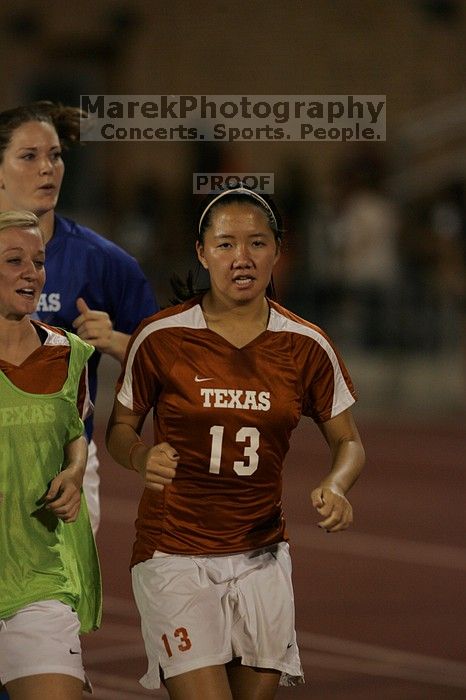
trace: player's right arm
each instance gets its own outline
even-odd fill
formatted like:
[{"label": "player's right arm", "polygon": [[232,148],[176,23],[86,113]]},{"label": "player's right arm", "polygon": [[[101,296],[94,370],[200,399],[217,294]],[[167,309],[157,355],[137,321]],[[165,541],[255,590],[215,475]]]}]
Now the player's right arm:
[{"label": "player's right arm", "polygon": [[141,440],[140,435],[145,417],[135,413],[115,399],[113,410],[108,423],[106,435],[106,444],[109,452],[116,462],[128,469],[137,471],[143,478],[146,488],[157,491],[162,491],[166,485],[170,484],[175,476],[179,456],[176,450],[166,442],[150,447]]}]

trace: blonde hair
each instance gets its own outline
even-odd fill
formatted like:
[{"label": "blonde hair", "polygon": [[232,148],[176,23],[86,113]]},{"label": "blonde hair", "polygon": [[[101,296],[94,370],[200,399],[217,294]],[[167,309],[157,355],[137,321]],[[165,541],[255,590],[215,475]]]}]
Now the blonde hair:
[{"label": "blonde hair", "polygon": [[42,231],[40,229],[38,217],[33,212],[27,211],[7,211],[0,213],[0,232],[7,229],[16,228],[26,229],[29,228],[37,228],[43,237]]}]

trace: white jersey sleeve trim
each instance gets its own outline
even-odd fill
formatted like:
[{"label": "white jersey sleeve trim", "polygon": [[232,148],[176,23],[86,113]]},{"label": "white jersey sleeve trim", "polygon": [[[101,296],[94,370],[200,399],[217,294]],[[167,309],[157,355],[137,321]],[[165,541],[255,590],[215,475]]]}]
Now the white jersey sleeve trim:
[{"label": "white jersey sleeve trim", "polygon": [[335,417],[355,403],[355,399],[351,393],[345,380],[336,355],[331,345],[323,335],[316,330],[310,327],[287,318],[274,309],[271,309],[269,321],[268,330],[274,332],[288,332],[295,333],[306,336],[312,339],[320,345],[326,353],[332,365],[334,377],[334,388],[331,414],[331,418]]},{"label": "white jersey sleeve trim", "polygon": [[88,365],[86,362],[85,369],[85,384],[86,390],[85,397],[83,405],[81,419],[84,420],[90,416],[94,411],[94,405],[91,400],[90,395],[88,376]]},{"label": "white jersey sleeve trim", "polygon": [[148,323],[140,332],[135,339],[128,355],[123,382],[117,397],[118,401],[128,409],[133,410],[133,392],[132,369],[135,357],[138,350],[141,345],[151,334],[163,329],[174,328],[184,328],[199,329],[207,327],[200,305],[197,305],[185,311]]}]

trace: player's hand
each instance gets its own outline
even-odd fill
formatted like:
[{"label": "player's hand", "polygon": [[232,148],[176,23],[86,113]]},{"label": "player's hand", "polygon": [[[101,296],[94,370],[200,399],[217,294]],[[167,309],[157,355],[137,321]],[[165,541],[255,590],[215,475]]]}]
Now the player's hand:
[{"label": "player's hand", "polygon": [[336,487],[320,486],[312,491],[311,496],[312,505],[323,518],[318,524],[320,528],[324,529],[328,532],[337,532],[348,528],[353,521],[353,510],[351,505],[342,492]]},{"label": "player's hand", "polygon": [[168,442],[164,442],[149,448],[141,443],[141,448],[137,447],[132,462],[143,478],[147,488],[156,491],[163,491],[165,486],[171,484],[176,472],[179,456],[176,450]]},{"label": "player's hand", "polygon": [[109,352],[113,342],[113,326],[108,313],[103,311],[90,309],[84,299],[80,297],[77,299],[76,304],[79,314],[72,323],[72,325],[78,336],[104,353]]},{"label": "player's hand", "polygon": [[75,521],[78,516],[81,503],[81,487],[82,479],[78,478],[72,467],[65,469],[52,480],[48,491],[44,499],[46,509],[51,511],[58,518],[62,520],[66,523]]}]

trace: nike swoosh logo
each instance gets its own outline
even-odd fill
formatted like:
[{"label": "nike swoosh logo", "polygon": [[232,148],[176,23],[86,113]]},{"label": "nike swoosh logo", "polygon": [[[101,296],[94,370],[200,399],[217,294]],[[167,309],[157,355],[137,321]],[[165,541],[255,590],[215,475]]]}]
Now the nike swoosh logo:
[{"label": "nike swoosh logo", "polygon": [[194,379],[195,382],[200,382],[211,381],[215,378],[206,377],[208,378],[203,378],[199,377],[196,375]]},{"label": "nike swoosh logo", "polygon": [[72,654],[80,654],[80,652],[78,651],[74,651],[71,649],[69,649],[69,653]]}]

